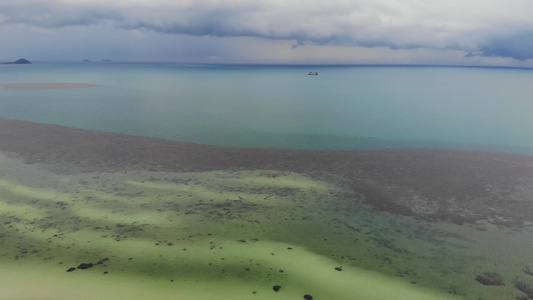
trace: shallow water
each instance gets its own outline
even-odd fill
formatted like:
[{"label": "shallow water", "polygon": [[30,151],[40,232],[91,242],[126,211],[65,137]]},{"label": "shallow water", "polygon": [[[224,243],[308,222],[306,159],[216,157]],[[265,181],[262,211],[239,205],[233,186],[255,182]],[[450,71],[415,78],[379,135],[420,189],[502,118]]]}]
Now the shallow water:
[{"label": "shallow water", "polygon": [[[532,261],[533,233],[530,228],[512,230],[481,223],[460,226],[444,223],[434,223],[373,211],[338,187],[293,173],[268,170],[229,172],[216,171],[183,173],[136,171],[117,173],[95,173],[66,176],[50,173],[36,165],[26,165],[19,161],[2,156],[0,162],[1,249],[3,281],[3,299],[72,299],[72,295],[84,299],[113,299],[121,295],[133,299],[162,299],[175,292],[179,299],[211,299],[215,295],[220,299],[300,299],[307,293],[319,299],[500,299],[524,295],[513,286],[517,279],[533,283],[533,278],[522,271]],[[485,272],[499,272],[507,285],[487,287],[477,282],[475,277]],[[109,259],[88,269],[66,272],[82,263],[96,263],[104,258]],[[32,293],[28,286],[48,286]],[[275,284],[283,288],[277,293],[271,289]]]},{"label": "shallow water", "polygon": [[[72,169],[68,176],[52,172],[47,164],[27,164],[12,154],[0,156],[0,299],[214,299],[302,299],[306,293],[317,299],[524,299],[524,287],[532,287],[533,233],[530,223],[523,227],[497,226],[498,222],[479,222],[461,225],[420,220],[372,209],[356,191],[297,173],[267,169],[199,172],[162,172],[142,169],[119,172],[78,173]],[[531,86],[532,70],[505,69],[374,67],[315,67],[320,76],[307,76],[308,67],[194,66],[155,64],[37,64],[30,66],[0,66],[0,83],[49,82],[97,83],[98,87],[54,90],[0,90],[0,117],[209,144],[248,147],[315,149],[447,148],[533,154]],[[485,286],[475,279],[495,272],[504,285]],[[520,182],[523,191],[508,199],[522,200],[530,194],[529,182]],[[83,263],[94,263],[90,269],[75,269]],[[436,173],[432,188],[440,188]],[[275,285],[282,286],[279,292],[272,291]]]},{"label": "shallow water", "polygon": [[[99,84],[96,88],[35,91],[3,91],[0,100],[0,117],[63,125],[81,128],[148,136],[206,144],[227,146],[337,150],[355,149],[414,148],[439,148],[490,151],[533,154],[533,119],[529,117],[533,107],[531,99],[533,71],[528,69],[427,67],[350,67],[246,66],[190,66],[170,64],[107,64],[58,63],[24,66],[0,65],[0,83],[47,82],[73,82]],[[307,76],[309,69],[320,71],[320,76]]]}]

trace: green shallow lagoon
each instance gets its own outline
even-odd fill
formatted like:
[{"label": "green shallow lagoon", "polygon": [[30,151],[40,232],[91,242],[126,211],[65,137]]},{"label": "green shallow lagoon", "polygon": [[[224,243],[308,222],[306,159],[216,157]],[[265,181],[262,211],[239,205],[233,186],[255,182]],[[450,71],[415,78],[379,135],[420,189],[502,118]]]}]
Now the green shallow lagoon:
[{"label": "green shallow lagoon", "polygon": [[[344,187],[288,171],[266,170],[171,172],[134,170],[117,172],[83,172],[67,175],[51,172],[43,164],[28,164],[12,156],[0,155],[0,261],[0,299],[302,299],[306,293],[318,299],[512,299],[526,295],[515,287],[517,281],[533,285],[533,277],[523,271],[533,259],[533,232],[529,226],[514,229],[487,222],[460,225],[444,222],[432,222],[375,210]],[[505,285],[485,286],[474,279],[485,272],[497,272]],[[67,272],[83,263],[94,263],[94,267]],[[275,285],[282,286],[279,292],[272,291]]]}]

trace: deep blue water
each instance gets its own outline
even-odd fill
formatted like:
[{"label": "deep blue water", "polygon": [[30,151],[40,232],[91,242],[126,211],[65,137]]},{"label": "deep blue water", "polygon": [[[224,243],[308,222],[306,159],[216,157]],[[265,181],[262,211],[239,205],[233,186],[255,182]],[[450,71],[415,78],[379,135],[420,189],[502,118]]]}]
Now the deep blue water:
[{"label": "deep blue water", "polygon": [[[290,148],[320,150],[357,150],[395,148],[429,148],[474,150],[533,154],[533,70],[494,68],[354,66],[349,67],[259,66],[199,66],[171,64],[79,63],[43,63],[30,65],[0,65],[0,83],[39,82],[76,82],[99,84],[91,88],[52,90],[0,90],[0,117],[63,125],[80,128],[148,136],[207,144],[246,147]],[[308,71],[318,71],[320,76],[307,76]]]}]

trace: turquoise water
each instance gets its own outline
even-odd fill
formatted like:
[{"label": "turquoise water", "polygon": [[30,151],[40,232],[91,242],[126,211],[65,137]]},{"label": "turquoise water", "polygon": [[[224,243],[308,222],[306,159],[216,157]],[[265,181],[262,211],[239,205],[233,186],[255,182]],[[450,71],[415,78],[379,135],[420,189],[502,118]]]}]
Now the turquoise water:
[{"label": "turquoise water", "polygon": [[[246,147],[290,148],[320,150],[352,150],[398,148],[434,148],[475,150],[533,154],[533,98],[533,70],[521,69],[435,67],[353,67],[253,66],[200,66],[169,64],[124,64],[43,63],[26,66],[0,65],[0,83],[39,82],[77,82],[99,84],[92,88],[53,90],[0,90],[0,117],[63,125],[80,128],[148,136],[207,144]],[[308,71],[318,71],[320,76],[307,76]]]}]

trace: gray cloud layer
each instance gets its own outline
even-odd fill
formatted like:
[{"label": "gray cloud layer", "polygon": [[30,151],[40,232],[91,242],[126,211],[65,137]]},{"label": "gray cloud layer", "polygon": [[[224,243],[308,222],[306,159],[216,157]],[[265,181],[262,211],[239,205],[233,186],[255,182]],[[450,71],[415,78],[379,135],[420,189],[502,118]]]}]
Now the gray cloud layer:
[{"label": "gray cloud layer", "polygon": [[68,0],[0,0],[0,24],[18,24],[26,26],[49,28],[59,28],[73,26],[98,26],[132,30],[148,30],[168,34],[180,34],[197,36],[238,37],[253,37],[283,40],[295,40],[295,47],[307,44],[376,47],[380,46],[395,49],[423,48],[464,50],[470,55],[511,57],[520,60],[533,59],[533,22],[529,14],[533,11],[533,0],[450,0],[446,1],[436,0],[332,0],[328,1],[302,0],[265,0],[261,1],[243,0],[210,0],[176,1],[162,0],[143,3],[139,1],[111,1]]}]

